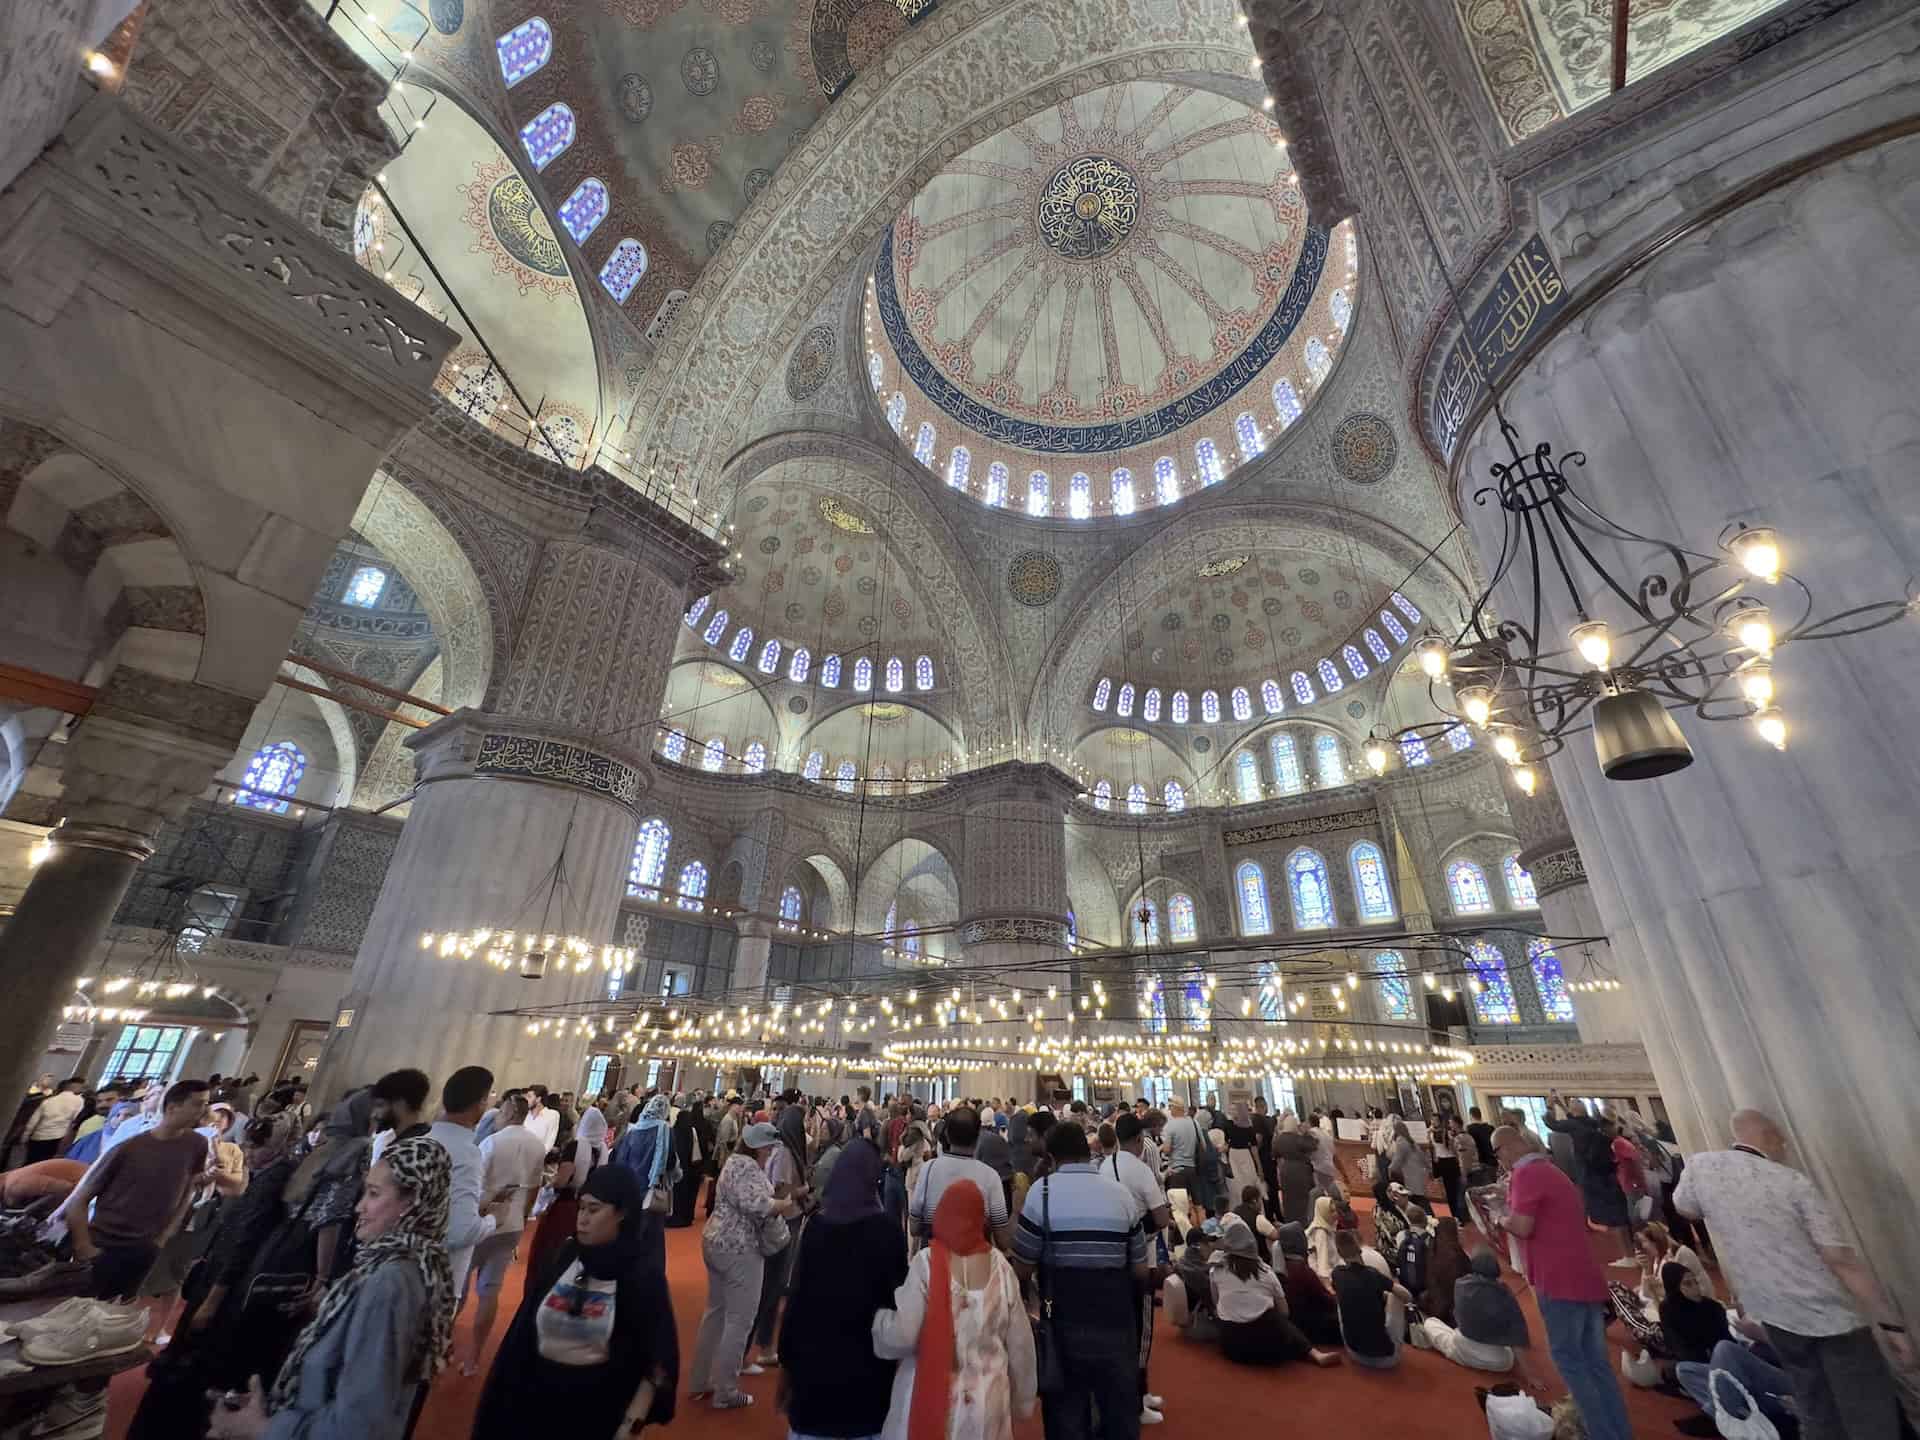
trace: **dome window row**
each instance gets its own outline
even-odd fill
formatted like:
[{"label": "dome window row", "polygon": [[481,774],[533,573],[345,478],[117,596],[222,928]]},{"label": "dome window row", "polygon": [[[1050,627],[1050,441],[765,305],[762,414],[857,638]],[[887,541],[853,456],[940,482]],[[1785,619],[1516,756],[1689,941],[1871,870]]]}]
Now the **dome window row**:
[{"label": "dome window row", "polygon": [[[1285,708],[1282,688],[1278,679],[1270,677],[1262,681],[1259,688],[1261,707],[1267,716],[1279,715]],[[1345,681],[1331,658],[1317,661],[1315,671],[1325,694],[1331,696],[1344,688]],[[1321,696],[1307,672],[1293,671],[1289,680],[1297,703],[1311,705]],[[1365,679],[1372,671],[1356,646],[1349,644],[1342,648],[1341,658],[1353,680]],[[1247,687],[1234,687],[1229,696],[1230,713],[1236,722],[1252,718],[1252,698]],[[1211,689],[1200,692],[1201,724],[1220,723],[1221,707],[1218,693]],[[1110,677],[1099,678],[1090,705],[1095,712],[1105,712],[1113,690]],[[1376,631],[1369,627],[1364,636],[1367,647],[1381,662],[1390,658],[1392,650]],[[1172,692],[1172,723],[1188,723],[1189,705],[1186,690]],[[1144,719],[1158,720],[1161,706],[1161,690],[1156,687],[1145,692]],[[1132,714],[1133,686],[1124,686],[1116,713],[1124,719]],[[1382,618],[1404,644],[1408,632],[1391,618],[1390,612],[1382,612]],[[1472,743],[1470,735],[1464,744],[1454,742],[1455,750]]]},{"label": "dome window row", "polygon": [[[684,625],[700,632],[705,644],[719,649],[729,627],[730,615],[724,608],[713,612],[702,630],[700,623],[708,614],[712,596],[699,597],[682,616]],[[907,661],[896,656],[885,659],[879,673],[885,693],[904,693],[908,687]],[[769,639],[762,644],[753,663],[761,674],[777,675],[785,649],[779,640]],[[746,664],[754,651],[754,630],[743,625],[724,648],[729,661]],[[934,690],[936,681],[933,657],[923,653],[912,661],[912,689],[923,692]],[[812,671],[812,652],[804,646],[792,649],[786,675],[794,683],[806,683]],[[839,688],[842,676],[842,660],[838,654],[828,654],[821,661],[817,682],[825,689]],[[853,663],[852,688],[865,694],[874,688],[875,669],[873,660],[862,656]]]}]

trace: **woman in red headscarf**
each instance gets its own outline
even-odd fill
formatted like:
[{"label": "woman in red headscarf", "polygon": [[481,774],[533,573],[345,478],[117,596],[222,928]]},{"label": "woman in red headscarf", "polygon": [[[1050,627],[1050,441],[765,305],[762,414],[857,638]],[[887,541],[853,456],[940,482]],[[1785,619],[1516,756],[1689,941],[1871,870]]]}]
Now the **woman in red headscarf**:
[{"label": "woman in red headscarf", "polygon": [[893,1309],[878,1312],[873,1323],[874,1350],[881,1359],[899,1359],[883,1440],[1010,1440],[1013,1418],[1031,1414],[1037,1393],[1032,1330],[1012,1267],[988,1240],[986,1206],[981,1190],[970,1183],[950,1185],[934,1211],[933,1242],[914,1257],[907,1279],[894,1293]]}]

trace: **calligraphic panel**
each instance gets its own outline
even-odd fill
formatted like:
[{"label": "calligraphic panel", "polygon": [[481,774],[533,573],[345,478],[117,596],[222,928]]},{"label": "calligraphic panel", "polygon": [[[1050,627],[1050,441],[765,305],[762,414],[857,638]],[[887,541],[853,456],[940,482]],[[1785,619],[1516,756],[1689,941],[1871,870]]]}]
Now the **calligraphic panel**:
[{"label": "calligraphic panel", "polygon": [[1274,840],[1298,838],[1378,825],[1378,816],[1374,810],[1350,810],[1222,831],[1223,845],[1230,848],[1262,843]]},{"label": "calligraphic panel", "polygon": [[1428,411],[1429,434],[1443,455],[1450,458],[1471,413],[1490,383],[1497,384],[1518,357],[1544,331],[1566,304],[1567,291],[1543,237],[1536,233],[1527,239],[1504,267],[1492,291],[1469,315],[1464,334],[1453,343],[1433,382]]}]

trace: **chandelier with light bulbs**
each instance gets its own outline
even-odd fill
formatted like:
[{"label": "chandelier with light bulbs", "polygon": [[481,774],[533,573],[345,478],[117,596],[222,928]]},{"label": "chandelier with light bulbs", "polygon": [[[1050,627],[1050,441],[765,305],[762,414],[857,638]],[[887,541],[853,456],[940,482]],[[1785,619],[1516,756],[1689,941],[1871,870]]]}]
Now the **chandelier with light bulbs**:
[{"label": "chandelier with light bulbs", "polygon": [[[1491,468],[1496,484],[1475,492],[1475,504],[1496,500],[1506,516],[1502,544],[1489,582],[1453,642],[1430,632],[1413,647],[1441,719],[1372,734],[1363,753],[1374,774],[1385,772],[1400,741],[1436,738],[1463,721],[1486,733],[1525,794],[1537,784],[1531,765],[1561,751],[1570,735],[1591,728],[1600,768],[1612,780],[1662,777],[1691,765],[1694,753],[1670,712],[1687,708],[1704,721],[1748,719],[1761,739],[1784,750],[1789,726],[1775,695],[1775,654],[1792,643],[1836,638],[1880,628],[1920,610],[1913,596],[1870,603],[1818,619],[1809,587],[1782,567],[1782,543],[1772,528],[1737,524],[1722,532],[1714,555],[1634,532],[1601,513],[1578,494],[1547,441],[1523,451],[1517,430],[1502,412],[1498,418],[1512,458]],[[1556,575],[1575,621],[1562,648],[1545,637],[1546,590]],[[1647,570],[1623,579],[1594,553],[1594,543],[1650,551]],[[1524,618],[1493,616],[1490,597],[1512,575],[1525,586]],[[1562,463],[1583,468],[1585,454],[1570,450]]]}]

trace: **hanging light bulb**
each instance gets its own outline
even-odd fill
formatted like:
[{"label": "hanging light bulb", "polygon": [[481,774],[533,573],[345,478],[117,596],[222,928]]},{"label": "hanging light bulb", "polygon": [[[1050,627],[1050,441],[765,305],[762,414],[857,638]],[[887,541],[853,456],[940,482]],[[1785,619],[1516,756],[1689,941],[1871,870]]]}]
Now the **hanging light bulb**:
[{"label": "hanging light bulb", "polygon": [[1752,705],[1763,708],[1771,704],[1774,694],[1770,662],[1763,659],[1755,659],[1742,666],[1738,674],[1739,682],[1746,699]]},{"label": "hanging light bulb", "polygon": [[1756,729],[1763,739],[1777,750],[1785,750],[1788,734],[1788,727],[1783,711],[1774,705],[1762,708],[1753,718]]},{"label": "hanging light bulb", "polygon": [[1570,633],[1570,641],[1586,663],[1594,669],[1603,672],[1608,669],[1611,656],[1611,638],[1609,629],[1604,621],[1587,621],[1573,627]]},{"label": "hanging light bulb", "polygon": [[1500,727],[1494,738],[1494,749],[1501,759],[1513,766],[1521,763],[1521,750],[1517,737],[1509,727]]},{"label": "hanging light bulb", "polygon": [[1492,711],[1492,689],[1484,685],[1469,685],[1456,689],[1455,696],[1470,722],[1481,729],[1487,727]]},{"label": "hanging light bulb", "polygon": [[1371,737],[1362,751],[1366,762],[1376,776],[1383,774],[1388,765],[1389,755],[1386,746],[1376,737]]},{"label": "hanging light bulb", "polygon": [[1781,567],[1781,554],[1775,531],[1770,527],[1743,528],[1735,537],[1730,547],[1735,558],[1750,574],[1769,583],[1777,582]]},{"label": "hanging light bulb", "polygon": [[30,847],[27,858],[29,868],[37,868],[48,860],[51,856],[53,848],[48,838],[43,837]]},{"label": "hanging light bulb", "polygon": [[1427,636],[1418,643],[1414,653],[1424,673],[1431,679],[1438,679],[1446,674],[1448,663],[1448,645],[1437,636]]},{"label": "hanging light bulb", "polygon": [[1512,770],[1512,777],[1522,793],[1530,797],[1536,792],[1537,778],[1531,767],[1524,765],[1515,765]]},{"label": "hanging light bulb", "polygon": [[1739,644],[1763,657],[1771,656],[1774,644],[1774,636],[1768,609],[1764,606],[1751,606],[1735,610],[1730,626],[1733,637]]}]

